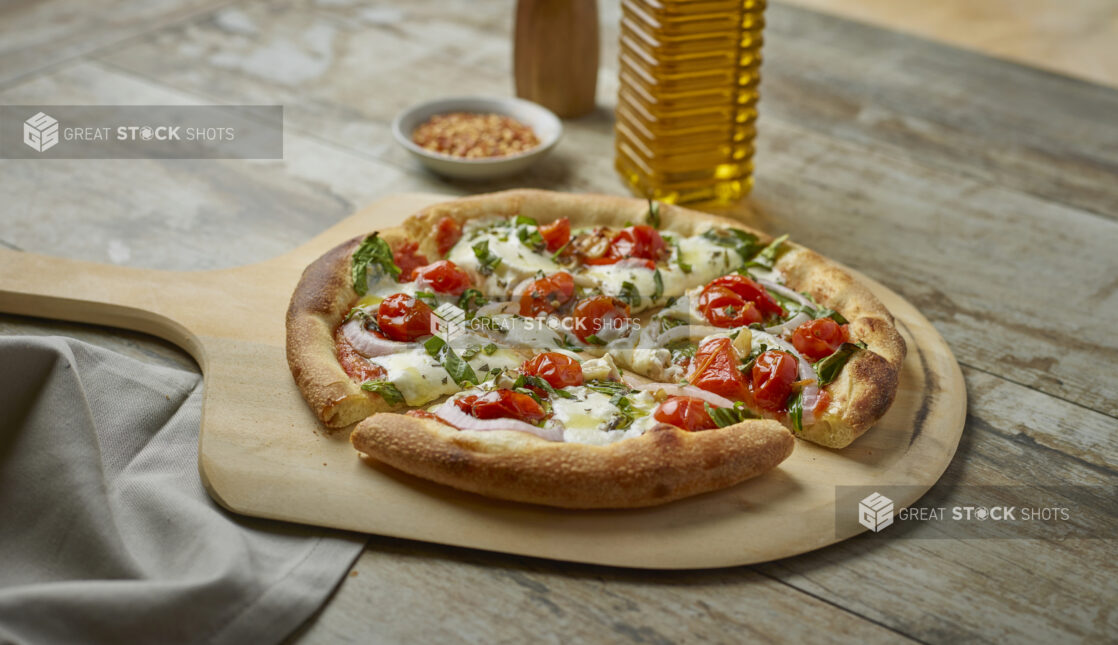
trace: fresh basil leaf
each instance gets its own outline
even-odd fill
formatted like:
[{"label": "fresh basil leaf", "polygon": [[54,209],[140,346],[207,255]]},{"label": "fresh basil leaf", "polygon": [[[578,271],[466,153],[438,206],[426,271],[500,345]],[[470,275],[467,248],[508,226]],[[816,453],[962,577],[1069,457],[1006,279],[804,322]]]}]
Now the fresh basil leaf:
[{"label": "fresh basil leaf", "polygon": [[486,305],[488,301],[480,291],[474,288],[468,288],[462,293],[457,302],[458,307],[466,313],[467,318],[471,318],[479,307]]},{"label": "fresh basil leaf", "polygon": [[574,239],[573,235],[569,240],[558,249],[551,255],[551,260],[557,262],[566,249],[570,246]]},{"label": "fresh basil leaf", "polygon": [[482,240],[471,247],[480,265],[478,271],[484,275],[491,275],[501,263],[501,258],[493,254],[489,249],[489,240]]},{"label": "fresh basil leaf", "polygon": [[801,387],[793,396],[788,405],[788,412],[790,421],[793,427],[793,431],[796,435],[802,433],[803,429],[802,419],[803,417],[803,391]]},{"label": "fresh basil leaf", "polygon": [[370,266],[375,267],[380,271],[389,275],[394,279],[398,279],[402,271],[394,262],[392,251],[387,242],[377,233],[373,233],[365,239],[353,253],[351,263],[351,275],[354,289],[358,295],[365,295],[368,287],[368,272]]},{"label": "fresh basil leaf", "polygon": [[704,407],[708,414],[718,427],[721,428],[736,424],[746,419],[756,418],[740,401],[734,403],[733,407],[727,408],[714,408],[708,403],[704,403]]},{"label": "fresh basil leaf", "polygon": [[664,348],[671,352],[671,358],[673,363],[680,363],[686,358],[691,358],[695,356],[698,347],[697,343],[689,339],[680,339],[667,344]]},{"label": "fresh basil leaf", "polygon": [[466,347],[463,351],[461,355],[462,359],[468,361],[472,359],[478,355],[482,350],[482,346],[475,344],[471,344]]},{"label": "fresh basil leaf", "polygon": [[433,336],[425,342],[424,346],[427,353],[440,363],[459,387],[463,387],[477,385],[479,381],[472,368],[467,362],[457,355],[451,347],[442,339],[437,336]]},{"label": "fresh basil leaf", "polygon": [[853,354],[860,349],[857,345],[850,343],[843,343],[837,350],[830,355],[818,361],[814,366],[818,379],[820,387],[825,386],[836,379],[844,366]]},{"label": "fresh basil leaf", "polygon": [[600,338],[595,334],[591,334],[585,339],[588,344],[603,346],[608,343]]},{"label": "fresh basil leaf", "polygon": [[760,240],[754,235],[740,229],[732,228],[712,228],[702,233],[701,237],[723,247],[735,250],[744,261],[755,256],[761,248]]},{"label": "fresh basil leaf", "polygon": [[659,320],[661,328],[661,333],[669,330],[673,328],[687,324],[687,321],[681,319],[666,317],[668,316],[660,316]]},{"label": "fresh basil leaf", "polygon": [[569,399],[574,398],[574,395],[564,390],[553,388],[547,381],[540,377],[532,375],[521,374],[517,378],[513,385],[514,389],[518,388],[535,387],[544,390],[547,394]]},{"label": "fresh basil leaf", "polygon": [[564,333],[562,338],[556,338],[555,343],[557,347],[574,352],[582,352],[584,349],[570,340],[569,336]]},{"label": "fresh basil leaf", "polygon": [[617,393],[611,397],[610,403],[618,408],[618,413],[612,417],[606,427],[606,430],[620,430],[630,428],[638,415],[630,400],[625,394]]},{"label": "fresh basil leaf", "polygon": [[360,387],[364,390],[376,393],[387,403],[393,406],[401,404],[405,402],[404,396],[394,384],[388,381],[380,380],[369,380],[362,383]]},{"label": "fresh basil leaf", "polygon": [[514,220],[514,225],[518,227],[523,226],[538,226],[538,222],[533,218],[521,215],[517,215]]},{"label": "fresh basil leaf", "polygon": [[517,235],[521,242],[526,246],[537,252],[541,251],[546,247],[546,243],[537,227],[531,227],[523,226],[517,228]]},{"label": "fresh basil leaf", "polygon": [[788,238],[788,234],[784,234],[774,240],[760,251],[751,259],[747,262],[747,266],[763,268],[769,270],[773,268],[779,249]]},{"label": "fresh basil leaf", "polygon": [[648,224],[658,230],[661,226],[660,203],[652,199],[648,199],[649,207],[646,220]]},{"label": "fresh basil leaf", "polygon": [[632,307],[639,307],[641,303],[641,296],[633,283],[629,281],[626,281],[622,283],[618,298],[623,301],[627,302]]},{"label": "fresh basil leaf", "polygon": [[493,355],[498,349],[497,345],[493,343],[489,343],[482,348],[483,353],[486,355]]},{"label": "fresh basil leaf", "polygon": [[423,302],[433,309],[439,308],[439,303],[435,294],[431,292],[417,291],[415,295],[416,300]]},{"label": "fresh basil leaf", "polygon": [[680,269],[685,274],[690,274],[692,270],[692,266],[688,263],[684,262],[678,238],[673,235],[670,239],[670,243],[674,251],[676,262]]},{"label": "fresh basil leaf", "polygon": [[659,299],[663,296],[664,288],[662,275],[659,269],[656,269],[653,276],[654,284],[655,285],[654,290],[650,298],[653,302]]},{"label": "fresh basil leaf", "polygon": [[620,395],[627,396],[637,391],[622,382],[600,379],[592,379],[584,382],[584,386],[594,391],[612,396]]},{"label": "fresh basil leaf", "polygon": [[844,324],[848,324],[848,320],[835,310],[828,308],[824,308],[820,309],[817,309],[813,318],[817,319],[822,318],[830,318],[840,325]]}]

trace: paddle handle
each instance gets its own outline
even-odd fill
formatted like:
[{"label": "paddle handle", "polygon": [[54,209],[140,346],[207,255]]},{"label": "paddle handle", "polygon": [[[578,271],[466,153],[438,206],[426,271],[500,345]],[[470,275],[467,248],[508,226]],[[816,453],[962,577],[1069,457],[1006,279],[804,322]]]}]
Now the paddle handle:
[{"label": "paddle handle", "polygon": [[148,333],[169,340],[198,358],[201,347],[196,337],[168,303],[174,302],[181,289],[171,272],[108,265],[0,249],[0,312],[14,314],[110,326]]}]

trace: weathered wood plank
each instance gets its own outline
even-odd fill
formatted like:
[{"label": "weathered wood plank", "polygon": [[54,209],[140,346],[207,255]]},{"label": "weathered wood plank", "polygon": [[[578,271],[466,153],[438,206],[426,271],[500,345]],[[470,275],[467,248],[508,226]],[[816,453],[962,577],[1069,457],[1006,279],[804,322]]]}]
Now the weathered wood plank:
[{"label": "weathered wood plank", "polygon": [[[0,190],[7,198],[1,237],[10,244],[28,251],[96,261],[177,270],[218,268],[262,261],[291,249],[381,195],[402,190],[446,191],[420,175],[412,175],[385,163],[340,151],[336,146],[288,132],[285,136],[284,160],[0,160]],[[0,101],[7,103],[59,102],[77,104],[194,104],[198,98],[90,63],[78,63],[0,92]]]},{"label": "weathered wood plank", "polygon": [[[871,540],[863,536],[814,553],[759,566],[758,570],[920,640],[935,642],[974,640],[1050,643],[1112,641],[1118,633],[1118,613],[1113,611],[1113,599],[1118,596],[1118,577],[1108,540],[1076,539],[1049,541],[1034,539],[993,539],[955,540],[917,539]],[[1114,451],[1107,447],[1085,460],[1038,447],[1029,436],[1039,420],[1061,418],[1065,427],[1079,426],[1098,436],[1114,435],[1118,425],[1113,419],[970,369],[964,369],[970,400],[968,425],[955,459],[941,481],[926,496],[941,505],[976,503],[975,488],[959,493],[960,487],[1053,485],[1103,487],[1112,491],[1118,483]],[[1078,504],[1113,504],[1112,495],[1092,500],[1089,488]],[[1118,528],[1112,525],[1095,527],[1104,535]],[[934,535],[922,525],[913,534]]]},{"label": "weathered wood plank", "polygon": [[0,23],[0,88],[57,63],[124,40],[150,30],[209,11],[231,0],[113,0],[86,7],[75,6],[75,2],[64,0],[17,0],[4,3]]},{"label": "weathered wood plank", "polygon": [[721,572],[670,573],[636,572],[497,555],[489,553],[374,537],[332,601],[290,641],[299,643],[344,641],[363,642],[573,643],[782,642],[913,642],[909,639],[745,568]]},{"label": "weathered wood plank", "polygon": [[867,143],[931,166],[987,180],[1118,220],[1118,103],[1118,91],[823,14],[774,3],[767,14],[762,92],[762,117],[775,116],[836,137]]}]

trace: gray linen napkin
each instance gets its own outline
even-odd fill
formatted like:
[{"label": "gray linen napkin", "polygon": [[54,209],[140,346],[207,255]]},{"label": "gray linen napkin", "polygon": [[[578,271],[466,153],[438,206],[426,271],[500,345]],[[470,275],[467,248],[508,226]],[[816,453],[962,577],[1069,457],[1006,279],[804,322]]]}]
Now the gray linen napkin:
[{"label": "gray linen napkin", "polygon": [[0,642],[35,643],[76,642],[208,642],[217,643],[276,642],[292,631],[322,604],[362,549],[365,537],[235,516],[218,507],[204,492],[197,469],[197,443],[201,409],[201,379],[193,373],[143,363],[85,343],[57,337],[0,337]]}]

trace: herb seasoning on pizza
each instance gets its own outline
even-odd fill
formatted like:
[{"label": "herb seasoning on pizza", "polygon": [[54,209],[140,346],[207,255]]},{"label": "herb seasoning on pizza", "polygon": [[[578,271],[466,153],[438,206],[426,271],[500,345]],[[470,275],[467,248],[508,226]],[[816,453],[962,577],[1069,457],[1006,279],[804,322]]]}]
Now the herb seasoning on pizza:
[{"label": "herb seasoning on pizza", "polygon": [[848,445],[883,415],[893,400],[905,348],[888,312],[868,290],[831,262],[783,237],[772,239],[730,221],[654,202],[530,191],[512,191],[435,205],[409,218],[402,227],[345,242],[309,266],[296,290],[288,314],[288,357],[296,382],[321,421],[333,428],[360,422],[350,437],[358,451],[412,474],[493,497],[574,508],[645,506],[729,486],[774,468],[792,452],[794,435],[835,449]]}]

